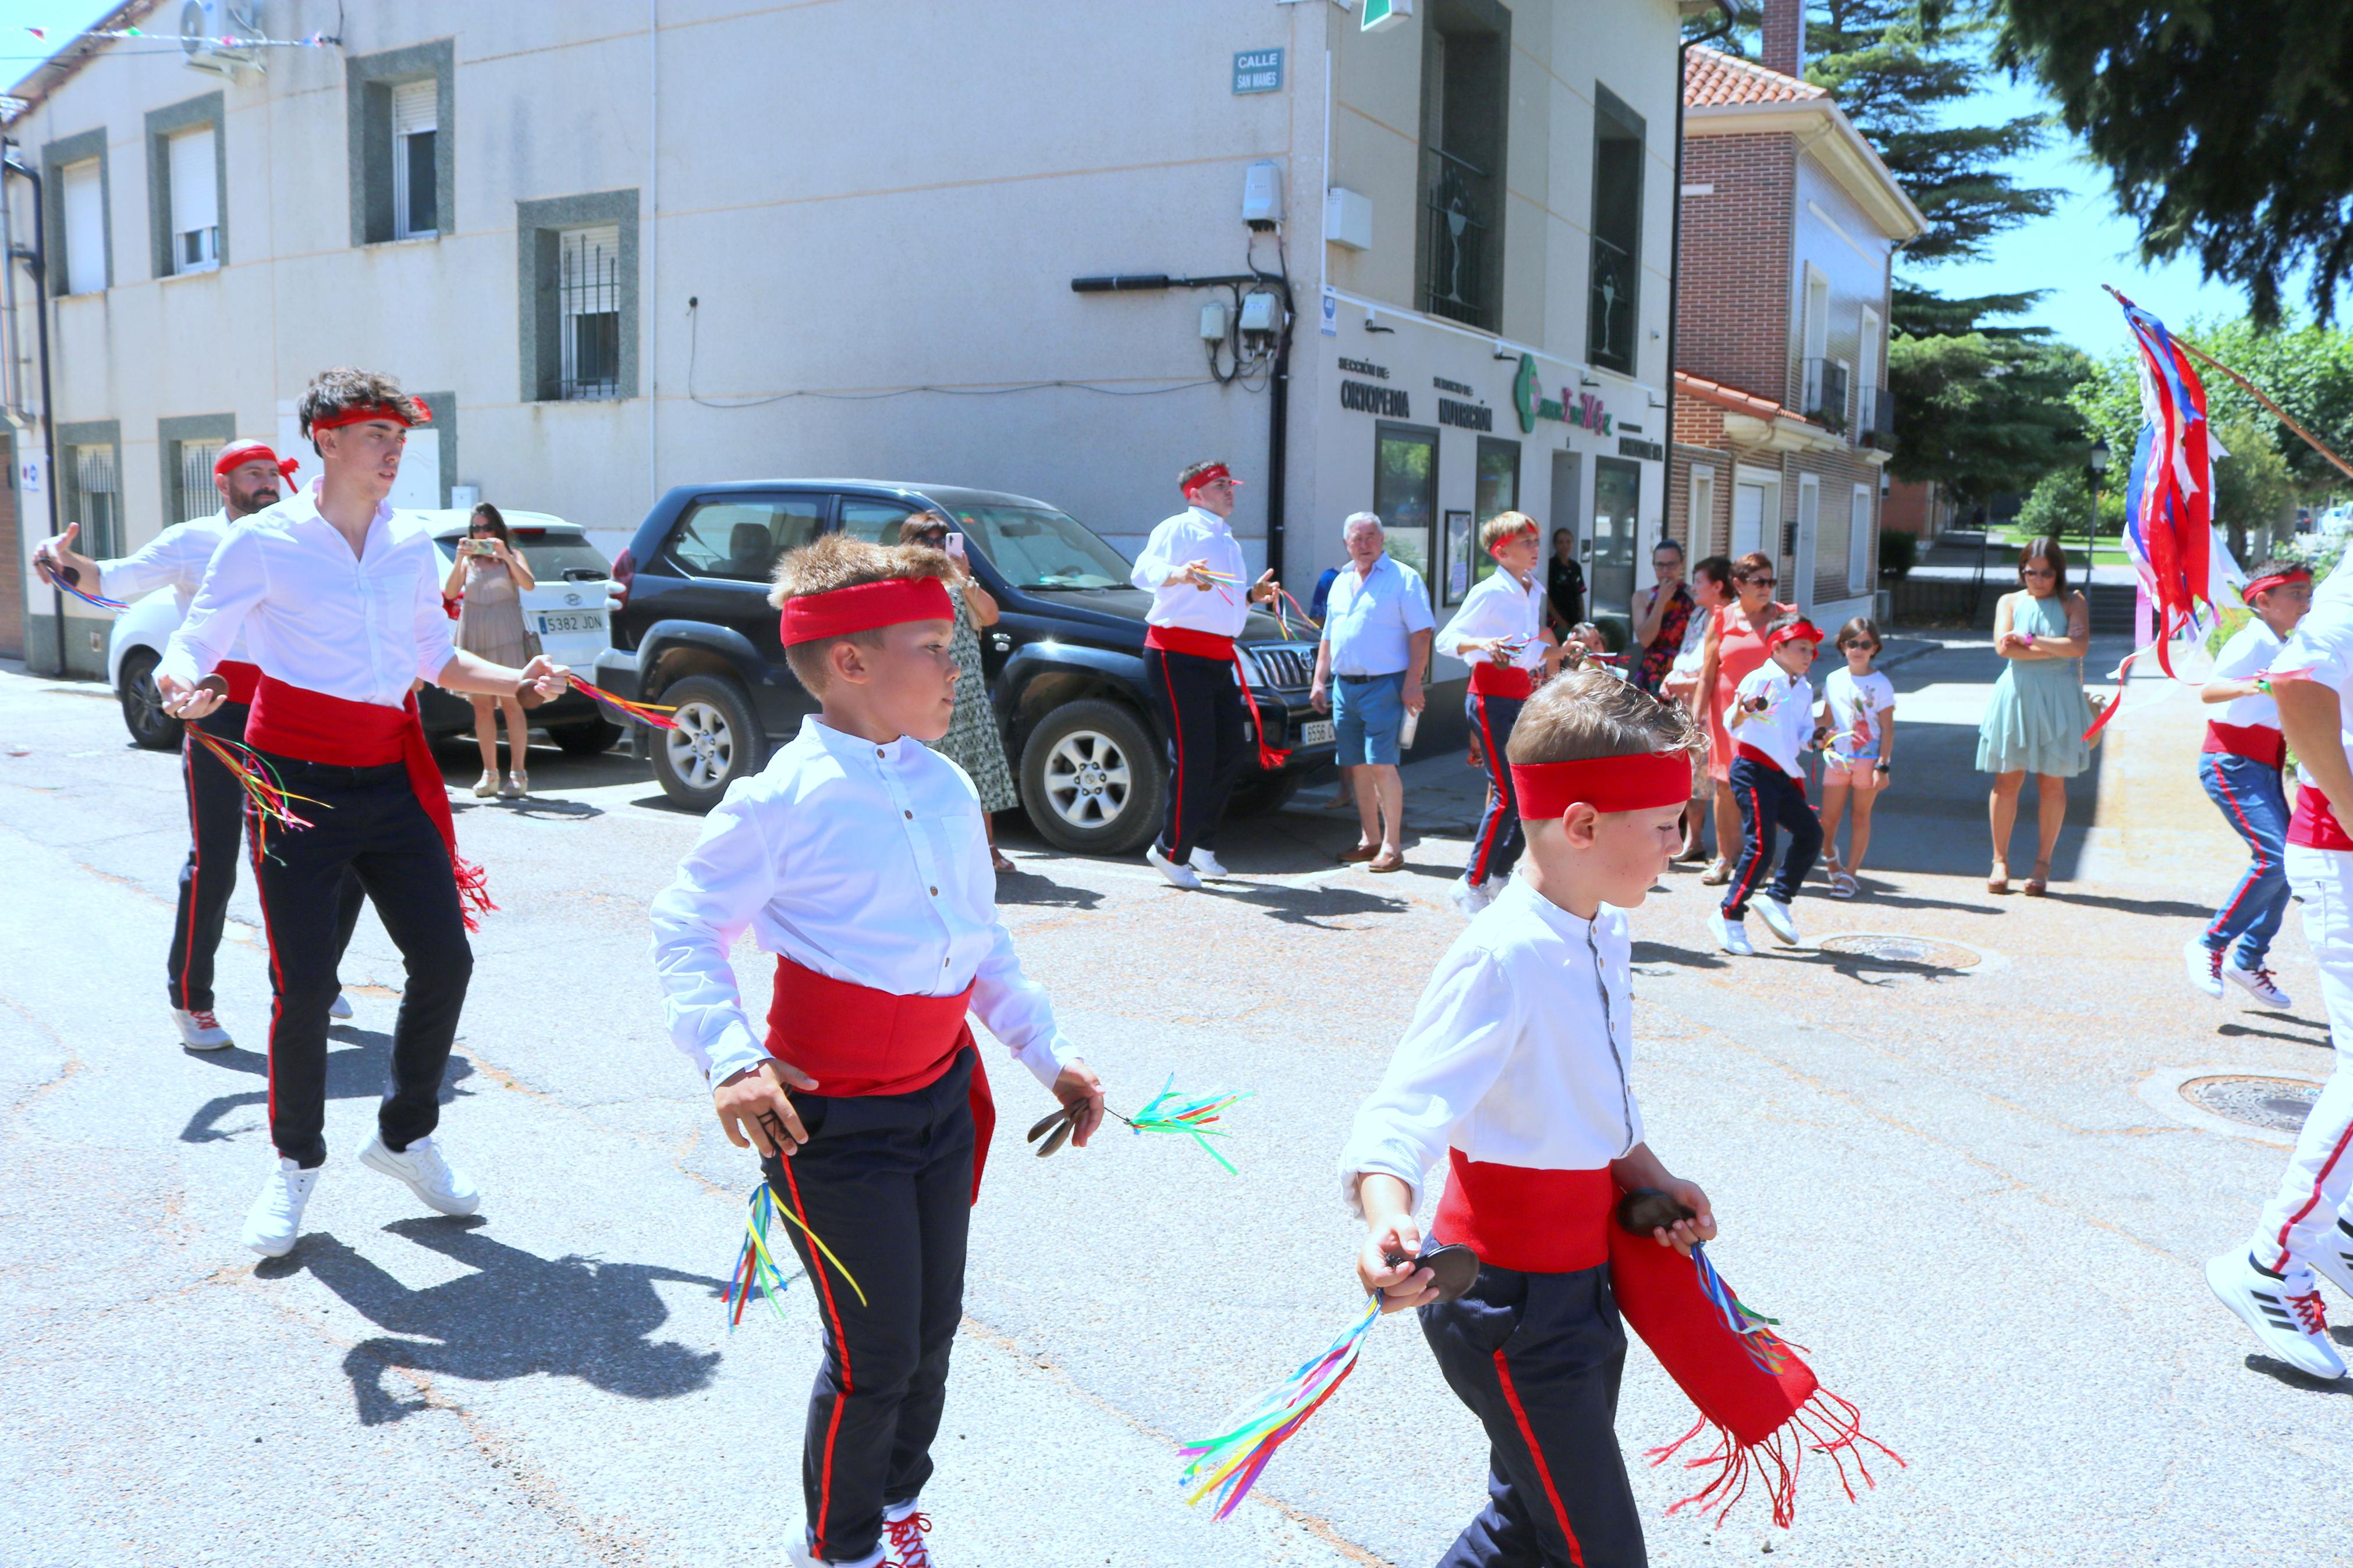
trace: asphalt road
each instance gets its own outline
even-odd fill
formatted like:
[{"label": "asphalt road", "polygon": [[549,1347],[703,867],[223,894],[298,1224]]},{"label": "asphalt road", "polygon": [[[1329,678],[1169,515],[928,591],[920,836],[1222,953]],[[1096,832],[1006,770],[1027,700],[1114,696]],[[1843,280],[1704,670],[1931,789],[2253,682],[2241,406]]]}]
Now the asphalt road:
[{"label": "asphalt road", "polygon": [[[533,756],[533,801],[461,809],[459,830],[503,908],[483,929],[443,1132],[488,1194],[473,1222],[425,1215],[404,1189],[358,1167],[402,971],[372,916],[353,945],[358,1017],[335,1032],[327,1167],[295,1256],[257,1267],[236,1232],[267,1163],[261,1042],[269,997],[249,888],[239,889],[219,989],[236,1050],[185,1055],[164,1017],[161,958],[185,832],[175,758],[132,750],[102,691],[0,672],[0,1563],[25,1564],[775,1562],[798,1522],[799,1412],[817,1354],[808,1293],[728,1335],[717,1299],[754,1167],[715,1133],[702,1089],[660,1033],[642,911],[695,830],[628,760]],[[1637,1085],[1657,1149],[1712,1192],[1726,1226],[1716,1260],[1907,1461],[1853,1505],[1809,1465],[1795,1531],[1774,1530],[1754,1497],[1725,1521],[1666,1513],[1680,1477],[1636,1467],[1654,1563],[2283,1563],[2338,1555],[2353,1384],[2322,1389],[2267,1363],[2204,1291],[2199,1262],[2242,1239],[2281,1161],[2275,1135],[2198,1123],[2167,1086],[2197,1067],[2312,1078],[2330,1065],[2317,1006],[2284,1017],[2216,1006],[2182,991],[2177,949],[2235,868],[2234,848],[2188,777],[2195,710],[2140,686],[2077,803],[2056,896],[2035,903],[1983,891],[1982,782],[1965,771],[1989,655],[1936,647],[1898,668],[1901,773],[1859,902],[1800,904],[1810,937],[1840,940],[1736,963],[1706,950],[1707,892],[1681,871],[1639,912]],[[1217,894],[1178,895],[1141,867],[1060,858],[1016,830],[1005,917],[1123,1108],[1160,1086],[1244,1088],[1229,1177],[1188,1146],[1122,1135],[1041,1163],[1018,1143],[1043,1091],[1008,1066],[936,1480],[924,1500],[948,1564],[1428,1563],[1482,1500],[1483,1444],[1407,1321],[1382,1323],[1357,1374],[1223,1524],[1181,1503],[1175,1448],[1318,1348],[1353,1315],[1353,1236],[1331,1162],[1457,920],[1443,901],[1460,837],[1422,837],[1398,877],[1334,868],[1345,821],[1302,811],[1229,831],[1220,854],[1242,879]],[[1637,1345],[1619,1420],[1630,1456],[1684,1431],[1691,1407]],[[1419,765],[1422,819],[1459,823],[1467,775],[1448,761]],[[2279,950],[2284,984],[2309,998],[2310,966],[2293,931]],[[450,749],[448,779],[471,781],[471,749]]]}]

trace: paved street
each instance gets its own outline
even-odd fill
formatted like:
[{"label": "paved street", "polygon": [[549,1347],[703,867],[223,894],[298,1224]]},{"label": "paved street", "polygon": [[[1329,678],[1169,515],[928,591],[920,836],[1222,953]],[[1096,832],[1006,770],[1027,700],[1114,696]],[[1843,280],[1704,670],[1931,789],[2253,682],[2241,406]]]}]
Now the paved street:
[{"label": "paved street", "polygon": [[[264,1168],[266,976],[250,886],[239,888],[218,990],[237,1049],[185,1055],[164,1016],[161,960],[185,832],[176,758],[132,750],[107,692],[0,673],[0,847],[16,869],[0,913],[0,1482],[6,1564],[773,1563],[798,1522],[800,1414],[818,1341],[807,1289],[728,1335],[717,1299],[754,1167],[715,1132],[703,1089],[661,1033],[642,910],[696,830],[628,759],[533,754],[532,802],[460,805],[459,832],[503,908],[484,928],[442,1131],[488,1194],[477,1220],[441,1220],[352,1159],[368,1135],[402,969],[371,915],[346,966],[359,1016],[334,1032],[327,1169],[295,1255],[257,1268],[237,1228]],[[2193,1112],[2170,1086],[2194,1068],[2316,1079],[2331,1064],[2311,968],[2293,922],[2276,954],[2294,1016],[2212,1005],[2183,989],[2178,951],[2241,862],[2194,778],[2194,699],[2143,679],[2077,791],[2051,899],[1986,894],[1982,781],[1967,771],[1992,658],[1981,646],[1917,642],[1897,667],[1900,769],[1858,902],[1801,905],[1812,947],[1728,962],[1704,941],[1709,892],[1681,869],[1637,916],[1638,1088],[1658,1151],[1711,1190],[1725,1226],[1716,1261],[1908,1462],[1852,1506],[1809,1465],[1794,1531],[1773,1530],[1754,1495],[1725,1521],[1664,1514],[1680,1476],[1636,1468],[1654,1563],[2283,1563],[2329,1556],[2353,1456],[2343,1394],[2276,1368],[2207,1294],[2199,1264],[2245,1237],[2285,1140]],[[945,1563],[975,1565],[1429,1563],[1482,1500],[1483,1443],[1407,1321],[1381,1324],[1356,1374],[1224,1524],[1181,1504],[1175,1448],[1326,1342],[1354,1313],[1354,1247],[1331,1162],[1458,920],[1443,895],[1460,863],[1472,774],[1448,758],[1416,765],[1420,838],[1402,876],[1333,867],[1353,826],[1312,804],[1229,832],[1219,851],[1242,879],[1210,896],[1174,893],[1140,865],[1066,859],[1015,829],[1005,917],[1124,1110],[1161,1086],[1241,1088],[1230,1178],[1189,1146],[1120,1135],[1041,1163],[1018,1142],[1043,1092],[993,1058],[1003,1116],[976,1228],[966,1320],[928,1510]],[[1619,1418],[1629,1454],[1682,1434],[1692,1411],[1637,1343]],[[450,746],[446,776],[470,781],[472,748]],[[746,989],[765,990],[762,959],[738,950]]]}]

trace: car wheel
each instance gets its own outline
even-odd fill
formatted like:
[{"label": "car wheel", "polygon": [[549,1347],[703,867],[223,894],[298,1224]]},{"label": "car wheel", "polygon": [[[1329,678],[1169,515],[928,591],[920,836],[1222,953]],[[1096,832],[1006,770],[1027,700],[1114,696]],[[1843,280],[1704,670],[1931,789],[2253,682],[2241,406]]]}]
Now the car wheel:
[{"label": "car wheel", "polygon": [[1300,773],[1296,769],[1271,773],[1261,772],[1245,777],[1229,796],[1226,817],[1238,820],[1271,815],[1292,801],[1300,787]]},{"label": "car wheel", "polygon": [[730,784],[760,770],[767,757],[766,738],[749,697],[736,682],[721,677],[690,676],[676,682],[660,693],[663,703],[675,706],[676,729],[658,731],[651,759],[657,781],[670,799],[697,812],[707,812],[718,804]]},{"label": "car wheel", "polygon": [[1134,852],[1153,837],[1161,825],[1168,778],[1160,746],[1134,710],[1111,701],[1090,698],[1054,709],[1031,732],[1022,751],[1020,778],[1023,805],[1031,822],[1054,847],[1073,853],[1111,856]]},{"label": "car wheel", "polygon": [[551,740],[568,757],[596,757],[610,750],[625,737],[620,725],[599,719],[552,728],[548,731]]},{"label": "car wheel", "polygon": [[162,751],[178,750],[182,742],[183,726],[164,712],[153,678],[159,657],[151,651],[138,650],[125,655],[121,668],[120,703],[126,726],[135,744],[142,748]]}]

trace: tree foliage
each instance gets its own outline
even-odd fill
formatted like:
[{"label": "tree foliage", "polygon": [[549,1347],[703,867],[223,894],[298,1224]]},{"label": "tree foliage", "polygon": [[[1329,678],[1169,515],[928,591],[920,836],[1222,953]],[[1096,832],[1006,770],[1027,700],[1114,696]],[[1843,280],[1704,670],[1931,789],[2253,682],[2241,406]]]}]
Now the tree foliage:
[{"label": "tree foliage", "polygon": [[2069,399],[2070,390],[2092,369],[2089,358],[2040,329],[1998,328],[1974,322],[1968,331],[1892,337],[1889,346],[1890,386],[1896,399],[1896,445],[1890,472],[1900,480],[1936,480],[1965,507],[1999,494],[2026,490],[2056,467],[2079,466],[2086,446],[2082,417]]}]

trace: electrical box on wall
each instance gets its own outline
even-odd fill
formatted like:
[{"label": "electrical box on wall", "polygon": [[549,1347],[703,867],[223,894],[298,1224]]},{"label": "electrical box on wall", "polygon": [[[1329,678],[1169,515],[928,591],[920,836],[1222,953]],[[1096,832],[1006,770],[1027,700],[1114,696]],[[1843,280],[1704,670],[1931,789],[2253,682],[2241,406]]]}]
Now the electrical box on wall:
[{"label": "electrical box on wall", "polygon": [[1221,301],[1212,301],[1200,306],[1199,335],[1202,340],[1211,342],[1222,342],[1228,335],[1227,306]]},{"label": "electrical box on wall", "polygon": [[1278,330],[1280,323],[1279,300],[1273,293],[1255,290],[1243,298],[1240,319],[1240,329],[1246,333],[1272,333]]},{"label": "electrical box on wall", "polygon": [[1260,160],[1250,164],[1246,172],[1242,212],[1243,221],[1253,228],[1272,227],[1282,220],[1280,165],[1271,160]]},{"label": "electrical box on wall", "polygon": [[1327,190],[1324,216],[1324,237],[1327,243],[1359,251],[1369,250],[1372,236],[1372,203],[1366,195],[1345,188],[1334,187]]}]

